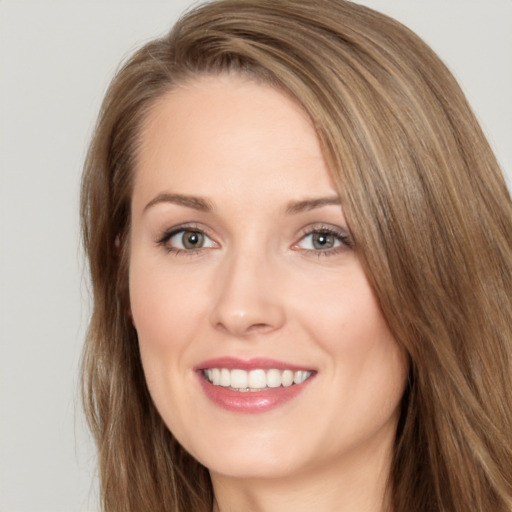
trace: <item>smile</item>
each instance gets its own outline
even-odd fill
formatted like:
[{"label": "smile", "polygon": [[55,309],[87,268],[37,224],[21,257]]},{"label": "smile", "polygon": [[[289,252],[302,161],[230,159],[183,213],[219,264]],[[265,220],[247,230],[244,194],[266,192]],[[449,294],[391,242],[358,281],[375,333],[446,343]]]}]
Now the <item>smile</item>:
[{"label": "smile", "polygon": [[216,406],[228,411],[239,413],[254,414],[267,412],[283,406],[287,403],[294,401],[310,387],[318,373],[316,369],[297,366],[291,363],[267,358],[256,358],[246,359],[227,357],[221,357],[202,362],[194,368],[201,387],[206,397]]},{"label": "smile", "polygon": [[275,368],[267,369],[253,369],[249,371],[243,369],[233,368],[205,368],[202,371],[203,376],[213,385],[228,388],[235,391],[242,392],[254,392],[273,389],[283,387],[288,387],[302,383],[312,376],[312,372],[305,370],[279,369]]}]

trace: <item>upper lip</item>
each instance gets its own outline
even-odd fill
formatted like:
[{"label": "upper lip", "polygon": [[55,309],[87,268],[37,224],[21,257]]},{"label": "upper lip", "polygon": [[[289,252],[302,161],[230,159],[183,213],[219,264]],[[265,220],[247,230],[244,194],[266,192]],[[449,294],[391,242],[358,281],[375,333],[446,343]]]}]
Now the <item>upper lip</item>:
[{"label": "upper lip", "polygon": [[302,365],[293,364],[286,362],[274,359],[260,357],[245,359],[230,357],[221,357],[217,358],[211,359],[202,362],[195,366],[195,371],[212,368],[240,369],[249,371],[255,369],[280,369],[284,370],[288,369],[296,371],[301,370],[307,370],[312,371],[312,368]]}]

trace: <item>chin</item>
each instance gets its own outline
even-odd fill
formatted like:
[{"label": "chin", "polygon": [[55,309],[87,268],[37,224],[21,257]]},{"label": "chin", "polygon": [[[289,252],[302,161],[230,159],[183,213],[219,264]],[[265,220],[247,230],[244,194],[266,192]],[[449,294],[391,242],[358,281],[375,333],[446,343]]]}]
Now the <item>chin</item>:
[{"label": "chin", "polygon": [[297,443],[289,444],[281,435],[273,437],[267,432],[264,436],[252,435],[230,435],[223,439],[209,436],[208,443],[193,447],[189,450],[192,455],[212,473],[232,478],[249,479],[282,478],[288,476],[301,465],[300,460],[300,455]]},{"label": "chin", "polygon": [[275,454],[271,455],[267,454],[256,456],[250,454],[219,457],[209,465],[206,465],[210,473],[236,479],[270,479],[277,480],[292,476],[296,470],[296,466],[289,461],[280,458],[276,458]]}]

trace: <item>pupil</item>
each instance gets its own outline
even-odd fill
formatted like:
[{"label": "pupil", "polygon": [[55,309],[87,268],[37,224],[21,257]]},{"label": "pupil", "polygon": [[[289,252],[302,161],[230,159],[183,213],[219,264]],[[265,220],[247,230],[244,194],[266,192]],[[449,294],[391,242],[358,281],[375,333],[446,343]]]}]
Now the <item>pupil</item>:
[{"label": "pupil", "polygon": [[318,233],[313,235],[313,245],[315,249],[324,249],[333,247],[334,243],[334,236],[329,234],[323,233]]},{"label": "pupil", "polygon": [[183,246],[188,249],[192,249],[203,246],[202,245],[204,237],[201,233],[195,232],[188,232],[183,235]]}]

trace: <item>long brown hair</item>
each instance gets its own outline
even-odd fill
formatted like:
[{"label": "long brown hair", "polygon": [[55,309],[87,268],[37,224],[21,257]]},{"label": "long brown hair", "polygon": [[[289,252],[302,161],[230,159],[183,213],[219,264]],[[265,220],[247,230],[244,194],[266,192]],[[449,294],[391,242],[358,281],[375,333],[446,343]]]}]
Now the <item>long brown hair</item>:
[{"label": "long brown hair", "polygon": [[410,356],[410,373],[399,426],[390,481],[390,494],[394,512],[512,512],[512,203],[496,160],[456,81],[437,57],[418,37],[397,22],[370,9],[342,0],[218,0],[199,7],[180,19],[168,36],[146,44],[117,73],[106,95],[85,165],[82,187],[82,227],[93,287],[94,307],[83,356],[83,397],[86,411],[97,445],[103,511],[210,511],[213,497],[208,471],[188,455],[174,439],[155,410],[145,384],[135,331],[130,321],[127,280],[131,190],[141,123],[156,100],[178,83],[198,75],[231,72],[246,74],[286,91],[306,110],[313,122],[338,189],[343,206],[361,260],[392,332]]}]

